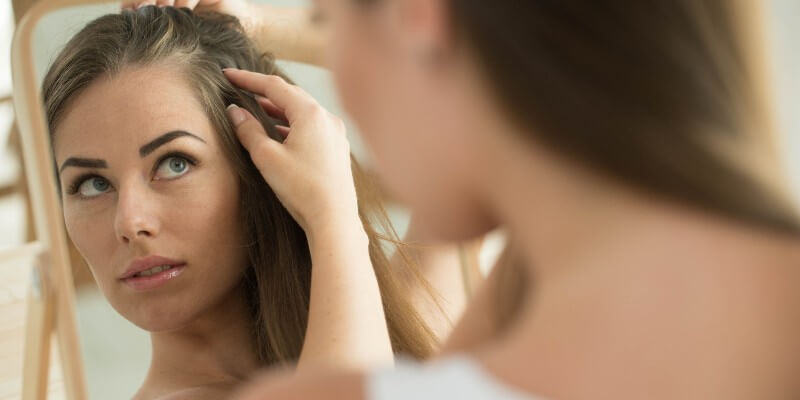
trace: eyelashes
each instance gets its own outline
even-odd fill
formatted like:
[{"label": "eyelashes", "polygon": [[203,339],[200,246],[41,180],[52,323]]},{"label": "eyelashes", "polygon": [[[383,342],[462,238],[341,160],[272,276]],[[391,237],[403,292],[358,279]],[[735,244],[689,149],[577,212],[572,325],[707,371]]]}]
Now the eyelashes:
[{"label": "eyelashes", "polygon": [[174,152],[169,152],[162,156],[156,161],[152,170],[151,175],[153,175],[164,162],[170,159],[175,158],[184,160],[192,167],[197,166],[198,162],[195,158],[183,152],[177,151],[172,151]]},{"label": "eyelashes", "polygon": [[90,179],[95,178],[105,179],[97,174],[90,173],[86,173],[79,176],[72,180],[72,183],[68,185],[67,192],[68,195],[73,195],[77,193],[81,185]]},{"label": "eyelashes", "polygon": [[[165,164],[165,162],[175,159],[184,161],[189,165],[187,172],[171,178],[160,178],[157,180],[170,180],[177,179],[187,174],[195,167],[199,164],[198,160],[190,155],[179,151],[174,151],[165,154],[156,161],[151,171],[151,176],[155,176],[161,166]],[[85,183],[92,179],[99,179],[105,181],[110,188],[110,184],[107,179],[97,173],[89,172],[80,175],[73,179],[67,187],[66,192],[69,195],[78,195],[81,188]],[[95,196],[87,196],[81,195],[78,197],[87,198],[97,197]]]}]

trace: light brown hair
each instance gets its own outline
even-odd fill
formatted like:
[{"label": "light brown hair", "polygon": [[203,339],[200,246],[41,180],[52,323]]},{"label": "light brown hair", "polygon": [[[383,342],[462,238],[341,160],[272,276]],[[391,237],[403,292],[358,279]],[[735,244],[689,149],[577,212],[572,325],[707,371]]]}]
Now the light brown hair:
[{"label": "light brown hair", "polygon": [[[763,38],[755,37],[747,0],[587,1],[583,0],[494,0],[490,4],[482,0],[453,0],[446,2],[455,36],[473,53],[489,79],[495,95],[511,119],[521,126],[531,139],[588,168],[642,190],[750,224],[800,236],[800,219],[779,163],[765,101],[754,58],[767,56],[755,53],[747,45]],[[387,0],[353,0],[368,12]]]},{"label": "light brown hair", "polygon": [[[277,68],[272,57],[257,50],[236,18],[216,13],[195,13],[187,9],[147,6],[136,10],[103,16],[91,22],[73,37],[51,65],[43,84],[43,96],[51,135],[56,132],[59,122],[70,106],[90,84],[102,76],[116,74],[126,68],[170,62],[182,68],[221,139],[222,148],[240,177],[241,219],[246,237],[250,240],[246,249],[250,266],[242,282],[252,311],[255,342],[262,362],[267,365],[292,362],[299,358],[307,325],[312,264],[305,233],[282,205],[254,165],[247,152],[239,142],[225,113],[226,105],[235,104],[248,110],[259,120],[273,139],[280,140],[281,136],[274,130],[276,122],[262,110],[252,95],[233,86],[221,72],[221,68],[232,67],[288,78]],[[352,166],[358,198],[359,213],[369,238],[369,252],[378,282],[394,351],[422,359],[432,354],[434,336],[412,305],[407,287],[412,283],[425,285],[396,236],[381,202],[380,192],[354,160]],[[385,249],[386,245],[394,245],[405,265],[391,264]]]},{"label": "light brown hair", "polygon": [[[642,191],[752,226],[800,238],[800,220],[779,161],[760,77],[756,58],[766,54],[755,54],[749,45],[758,40],[750,24],[746,0],[461,0],[445,1],[454,38],[473,56],[488,79],[495,98],[528,139],[592,171]],[[494,318],[499,330],[511,320],[536,277],[528,277],[518,254],[510,248],[501,258]],[[353,0],[365,14],[375,11],[388,0]]]},{"label": "light brown hair", "polygon": [[454,27],[465,44],[473,49],[510,117],[526,129],[531,139],[599,173],[612,177],[636,188],[755,226],[800,236],[800,223],[772,143],[769,123],[765,119],[753,58],[766,56],[750,52],[745,43],[752,40],[739,1],[706,0],[632,1],[569,1],[553,0],[519,1],[498,0],[489,5],[479,0],[455,0],[448,3]]}]

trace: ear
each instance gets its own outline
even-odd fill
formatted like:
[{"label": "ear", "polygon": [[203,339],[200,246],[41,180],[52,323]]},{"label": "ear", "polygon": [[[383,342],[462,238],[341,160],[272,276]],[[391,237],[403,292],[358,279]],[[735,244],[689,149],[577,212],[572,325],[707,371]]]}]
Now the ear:
[{"label": "ear", "polygon": [[449,15],[449,0],[391,0],[392,13],[395,17],[393,21],[399,37],[403,38],[403,45],[414,55],[424,54],[447,53],[452,45],[452,33]]}]

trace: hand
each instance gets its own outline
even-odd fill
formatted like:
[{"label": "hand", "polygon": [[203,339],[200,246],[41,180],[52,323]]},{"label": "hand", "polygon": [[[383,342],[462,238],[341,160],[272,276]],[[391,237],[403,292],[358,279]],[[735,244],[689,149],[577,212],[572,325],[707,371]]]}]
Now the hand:
[{"label": "hand", "polygon": [[140,7],[149,5],[162,6],[172,6],[178,8],[183,7],[198,11],[214,11],[234,16],[238,18],[245,28],[249,27],[253,21],[251,21],[252,12],[250,3],[245,0],[123,0],[122,9],[136,9]]},{"label": "hand", "polygon": [[280,200],[310,237],[316,228],[323,229],[332,224],[357,222],[361,229],[355,188],[352,175],[349,144],[344,124],[341,120],[324,109],[306,92],[277,76],[227,68],[224,73],[234,85],[261,96],[257,99],[266,112],[277,118],[288,122],[288,127],[281,130],[286,137],[283,144],[269,137],[260,123],[247,110],[234,106],[229,107],[228,114],[236,129],[238,138],[248,151],[254,163]]},{"label": "hand", "polygon": [[268,52],[281,59],[306,63],[324,67],[324,51],[327,42],[328,32],[320,25],[311,23],[311,10],[307,7],[286,7],[252,3],[245,0],[123,0],[122,9],[134,9],[148,5],[184,7],[198,11],[214,11],[234,16],[239,20],[247,36],[253,40],[260,51]]}]

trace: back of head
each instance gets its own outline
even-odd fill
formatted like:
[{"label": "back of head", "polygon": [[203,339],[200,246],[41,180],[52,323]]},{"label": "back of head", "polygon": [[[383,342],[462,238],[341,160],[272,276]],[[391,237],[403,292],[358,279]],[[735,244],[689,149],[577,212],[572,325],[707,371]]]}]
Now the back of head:
[{"label": "back of head", "polygon": [[749,39],[741,2],[710,0],[634,1],[563,1],[559,0],[507,1],[455,0],[449,5],[451,18],[459,37],[473,50],[510,117],[528,133],[531,139],[595,171],[622,181],[637,188],[754,225],[800,235],[800,222],[782,175],[765,115],[752,57],[745,45]]},{"label": "back of head", "polygon": [[[269,363],[296,361],[301,351],[307,323],[311,273],[311,260],[305,234],[267,185],[245,149],[239,142],[225,113],[226,105],[235,104],[246,109],[259,120],[273,139],[283,140],[275,128],[275,121],[265,113],[252,94],[233,86],[222,74],[222,68],[232,67],[285,77],[276,67],[271,56],[258,51],[236,18],[216,13],[195,13],[187,9],[148,6],[103,16],[91,22],[71,39],[50,67],[43,84],[43,96],[51,135],[57,135],[59,122],[69,110],[71,105],[92,82],[118,73],[126,68],[164,64],[177,66],[185,75],[218,134],[222,148],[240,178],[241,221],[248,243],[245,249],[250,266],[242,283],[252,310],[254,337],[262,362]],[[382,294],[394,350],[418,357],[428,356],[432,350],[432,334],[402,292],[409,278],[420,278],[413,270],[392,269],[380,242],[386,238],[372,224],[384,225],[389,240],[395,241],[386,215],[372,185],[354,162],[354,177],[359,199],[359,211],[370,239],[370,254]]]}]

